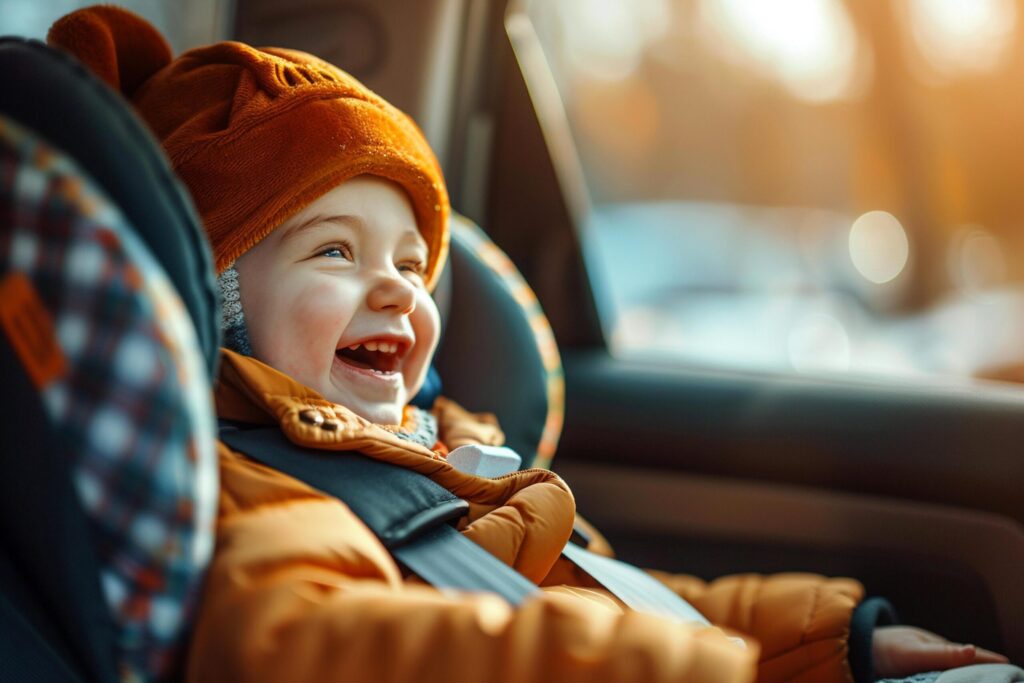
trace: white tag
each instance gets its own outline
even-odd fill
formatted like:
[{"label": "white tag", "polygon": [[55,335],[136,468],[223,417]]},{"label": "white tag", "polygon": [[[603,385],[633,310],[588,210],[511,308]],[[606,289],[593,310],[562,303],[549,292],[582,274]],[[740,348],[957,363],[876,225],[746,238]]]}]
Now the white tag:
[{"label": "white tag", "polygon": [[457,448],[448,453],[447,461],[460,471],[482,477],[492,478],[513,472],[518,470],[522,461],[521,457],[513,450],[505,447],[474,445],[465,445]]}]

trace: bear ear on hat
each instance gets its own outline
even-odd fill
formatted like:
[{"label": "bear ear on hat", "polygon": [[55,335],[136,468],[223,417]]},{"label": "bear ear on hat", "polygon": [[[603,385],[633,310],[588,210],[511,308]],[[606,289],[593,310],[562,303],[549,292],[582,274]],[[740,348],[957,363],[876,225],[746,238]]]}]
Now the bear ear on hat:
[{"label": "bear ear on hat", "polygon": [[47,42],[52,46],[69,52],[112,87],[129,97],[152,75],[171,62],[172,54],[170,47],[159,31],[144,19],[122,8],[106,5],[97,5],[72,12],[55,22],[48,32]]}]

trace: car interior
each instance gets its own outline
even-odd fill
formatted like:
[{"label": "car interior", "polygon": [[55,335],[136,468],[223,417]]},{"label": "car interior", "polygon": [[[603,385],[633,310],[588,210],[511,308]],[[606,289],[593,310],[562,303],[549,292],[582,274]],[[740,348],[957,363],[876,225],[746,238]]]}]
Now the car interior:
[{"label": "car interior", "polygon": [[[795,13],[764,17],[756,0],[688,0],[544,3],[537,0],[234,0],[123,3],[164,30],[176,52],[224,38],[307,50],[347,70],[417,120],[442,164],[454,208],[451,260],[436,294],[445,328],[436,364],[445,392],[474,411],[494,412],[525,466],[550,467],[569,483],[580,514],[606,535],[618,557],[638,566],[701,576],[798,571],[853,577],[894,604],[902,621],[1024,660],[1024,492],[1021,306],[1020,236],[1019,158],[1011,155],[1024,114],[1004,87],[1024,66],[1024,15],[1016,2],[980,1],[972,11],[929,14],[922,3],[842,0],[783,3]],[[69,157],[83,176],[105,190],[127,224],[122,256],[142,270],[153,259],[164,270],[194,329],[193,364],[212,382],[219,342],[213,274],[197,218],[157,147],[121,101],[70,59],[40,44],[50,23],[85,2],[0,2],[0,55],[0,114]],[[0,680],[115,680],[111,662],[103,660],[101,607],[84,520],[58,449],[76,441],[72,428],[54,423],[6,336],[0,335],[6,411],[0,441],[6,474],[0,499]],[[929,31],[960,26],[964,45],[929,63]],[[814,63],[837,71],[804,73],[789,62],[803,34],[809,49],[834,50]],[[16,250],[4,239],[5,271],[17,271]],[[58,301],[73,283],[55,282],[47,295]],[[782,25],[804,31],[778,38]]]}]

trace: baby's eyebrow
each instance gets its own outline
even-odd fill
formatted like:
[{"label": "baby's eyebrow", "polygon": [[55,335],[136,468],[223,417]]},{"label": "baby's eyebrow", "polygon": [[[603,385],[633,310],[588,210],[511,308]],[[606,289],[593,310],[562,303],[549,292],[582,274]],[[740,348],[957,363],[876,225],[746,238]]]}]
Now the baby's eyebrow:
[{"label": "baby's eyebrow", "polygon": [[281,239],[283,241],[291,239],[303,232],[327,223],[331,223],[348,226],[360,231],[364,229],[364,222],[360,217],[351,215],[328,215],[318,214],[296,225],[287,228]]}]

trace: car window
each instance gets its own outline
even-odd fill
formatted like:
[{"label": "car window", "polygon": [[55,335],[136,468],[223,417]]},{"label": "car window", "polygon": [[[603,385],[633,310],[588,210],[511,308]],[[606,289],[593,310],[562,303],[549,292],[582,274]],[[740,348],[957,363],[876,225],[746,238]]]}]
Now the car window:
[{"label": "car window", "polygon": [[578,222],[606,336],[615,355],[772,371],[881,377],[1024,379],[1024,232],[1024,195],[1018,186],[1024,150],[1024,100],[1018,95],[1024,72],[1018,3],[1009,0],[688,0],[570,0],[521,4],[522,16],[530,21],[560,99],[582,173],[585,207]]},{"label": "car window", "polygon": [[[161,0],[117,0],[116,4],[140,15],[153,24],[169,41],[176,55],[188,48],[226,38],[231,15],[231,2],[227,0],[182,0],[178,2],[168,2]],[[0,0],[0,35],[14,35],[44,40],[50,25],[59,18],[75,10],[98,3],[94,0]]]}]

